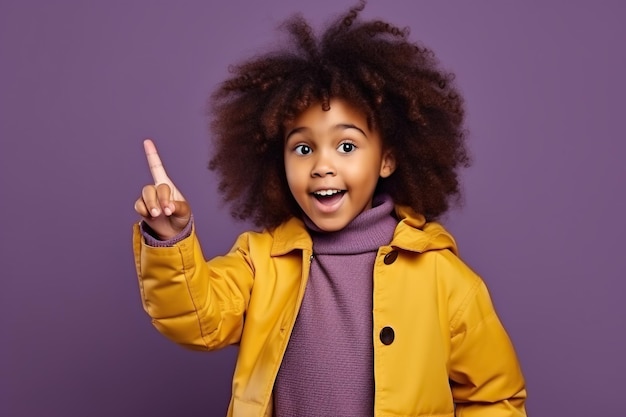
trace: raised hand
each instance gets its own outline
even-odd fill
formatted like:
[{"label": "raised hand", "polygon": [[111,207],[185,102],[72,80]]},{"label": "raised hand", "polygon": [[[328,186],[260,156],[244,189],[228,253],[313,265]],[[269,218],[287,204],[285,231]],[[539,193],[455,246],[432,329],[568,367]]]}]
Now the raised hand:
[{"label": "raised hand", "polygon": [[143,187],[141,197],[137,199],[134,206],[135,210],[161,239],[165,240],[174,237],[185,228],[191,217],[191,211],[187,202],[168,176],[157,152],[155,145],[150,139],[145,139],[144,144],[144,149],[154,183]]}]

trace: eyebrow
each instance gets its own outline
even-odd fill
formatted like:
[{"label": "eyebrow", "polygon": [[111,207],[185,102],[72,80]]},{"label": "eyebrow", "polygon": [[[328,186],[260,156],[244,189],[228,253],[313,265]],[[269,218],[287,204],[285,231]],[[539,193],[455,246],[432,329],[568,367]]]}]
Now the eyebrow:
[{"label": "eyebrow", "polygon": [[[345,123],[347,124],[341,123],[334,126],[332,130],[338,130],[355,129],[362,133],[367,139],[368,137],[364,130],[353,124]],[[309,128],[305,127],[297,127],[293,129],[286,135],[285,140],[286,141],[294,134],[298,133],[303,131],[310,130]]]}]

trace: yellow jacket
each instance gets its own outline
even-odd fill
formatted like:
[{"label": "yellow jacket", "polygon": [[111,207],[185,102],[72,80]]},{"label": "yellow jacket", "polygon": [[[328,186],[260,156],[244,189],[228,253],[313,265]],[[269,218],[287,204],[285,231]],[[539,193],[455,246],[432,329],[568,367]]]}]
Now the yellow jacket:
[{"label": "yellow jacket", "polygon": [[[373,331],[375,391],[375,416],[432,417],[490,417],[525,416],[525,384],[513,347],[495,312],[483,281],[457,257],[454,240],[442,226],[436,223],[425,223],[424,218],[404,207],[396,207],[399,222],[390,245],[378,249],[373,276]],[[211,350],[239,343],[239,352],[233,379],[232,396],[228,412],[229,417],[270,417],[272,413],[272,390],[306,287],[312,250],[311,238],[300,220],[292,219],[273,230],[261,233],[249,232],[240,235],[233,248],[227,255],[205,261],[195,233],[172,247],[156,248],[144,244],[137,224],[134,231],[134,252],[143,305],[158,330],[173,341],[194,349]],[[395,336],[390,345],[383,344],[381,339],[385,327],[391,327]]]}]

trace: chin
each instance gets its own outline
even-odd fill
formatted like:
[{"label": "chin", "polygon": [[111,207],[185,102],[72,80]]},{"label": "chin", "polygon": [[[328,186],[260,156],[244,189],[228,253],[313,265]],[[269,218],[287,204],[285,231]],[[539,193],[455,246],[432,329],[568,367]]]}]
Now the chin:
[{"label": "chin", "polygon": [[315,220],[311,219],[316,226],[321,230],[325,232],[334,232],[339,231],[346,227],[348,223],[334,220]]}]

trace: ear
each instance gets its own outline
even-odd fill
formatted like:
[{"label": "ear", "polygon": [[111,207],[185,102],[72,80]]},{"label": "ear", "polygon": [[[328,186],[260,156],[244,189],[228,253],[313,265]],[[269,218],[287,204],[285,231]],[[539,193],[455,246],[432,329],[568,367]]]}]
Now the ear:
[{"label": "ear", "polygon": [[394,172],[396,168],[396,161],[395,157],[391,151],[388,150],[383,153],[383,157],[381,163],[380,173],[379,174],[381,178],[386,178],[390,176]]}]

